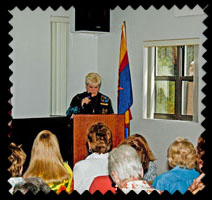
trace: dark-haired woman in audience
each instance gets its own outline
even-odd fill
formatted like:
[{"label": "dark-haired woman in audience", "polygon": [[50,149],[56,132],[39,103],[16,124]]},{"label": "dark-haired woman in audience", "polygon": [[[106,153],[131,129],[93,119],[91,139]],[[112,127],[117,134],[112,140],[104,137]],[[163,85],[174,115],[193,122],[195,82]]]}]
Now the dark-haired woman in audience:
[{"label": "dark-haired woman in audience", "polygon": [[202,182],[202,178],[206,175],[205,174],[202,170],[202,168],[204,164],[203,159],[202,161],[202,157],[205,153],[205,151],[203,147],[203,146],[205,142],[205,140],[201,135],[198,139],[197,146],[197,170],[200,172],[200,176],[196,178],[193,182],[193,184],[189,187],[188,191],[189,190],[194,194],[195,194],[199,191],[200,191],[205,188],[205,184]]}]

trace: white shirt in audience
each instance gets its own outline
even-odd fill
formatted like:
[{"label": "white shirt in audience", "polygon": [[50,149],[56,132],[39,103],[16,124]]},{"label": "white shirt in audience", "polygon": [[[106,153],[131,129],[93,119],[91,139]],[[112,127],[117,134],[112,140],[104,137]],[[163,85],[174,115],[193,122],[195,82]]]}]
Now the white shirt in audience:
[{"label": "white shirt in audience", "polygon": [[90,154],[92,155],[87,156],[85,160],[82,160],[78,162],[74,165],[73,171],[74,179],[74,190],[78,191],[81,195],[85,190],[89,190],[90,186],[94,179],[94,178],[98,176],[109,175],[108,168],[108,159],[109,153],[102,154],[94,153]]}]

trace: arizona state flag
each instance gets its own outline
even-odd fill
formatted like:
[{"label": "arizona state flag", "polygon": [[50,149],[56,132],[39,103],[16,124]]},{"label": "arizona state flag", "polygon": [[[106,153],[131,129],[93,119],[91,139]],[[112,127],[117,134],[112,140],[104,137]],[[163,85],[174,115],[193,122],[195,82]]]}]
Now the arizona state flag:
[{"label": "arizona state flag", "polygon": [[132,117],[130,110],[130,108],[133,103],[133,99],[131,81],[130,70],[128,56],[127,49],[126,34],[126,30],[125,21],[122,25],[121,40],[120,50],[119,67],[118,89],[118,114],[125,114],[125,137],[128,137],[129,129],[129,124]]}]

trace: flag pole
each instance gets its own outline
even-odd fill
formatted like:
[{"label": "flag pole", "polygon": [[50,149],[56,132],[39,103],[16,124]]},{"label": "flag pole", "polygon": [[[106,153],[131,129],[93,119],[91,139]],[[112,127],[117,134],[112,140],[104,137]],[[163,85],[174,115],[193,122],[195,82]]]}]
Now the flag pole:
[{"label": "flag pole", "polygon": [[125,34],[125,37],[127,42],[126,33],[126,21],[123,21],[124,28],[125,32],[124,30]]}]

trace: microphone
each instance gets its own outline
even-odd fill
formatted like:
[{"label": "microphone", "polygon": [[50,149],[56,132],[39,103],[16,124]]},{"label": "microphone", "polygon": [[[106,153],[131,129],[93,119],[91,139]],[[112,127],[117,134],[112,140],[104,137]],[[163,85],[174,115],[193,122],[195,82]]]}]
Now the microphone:
[{"label": "microphone", "polygon": [[87,98],[89,98],[90,100],[91,96],[91,92],[90,94],[89,92]]},{"label": "microphone", "polygon": [[[89,92],[87,96],[85,96],[89,99],[91,99],[92,96],[90,92]],[[85,102],[82,107],[85,107],[87,104]]]}]

